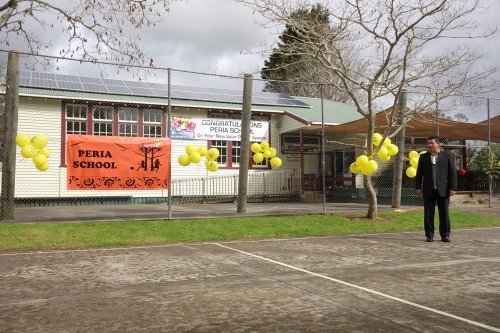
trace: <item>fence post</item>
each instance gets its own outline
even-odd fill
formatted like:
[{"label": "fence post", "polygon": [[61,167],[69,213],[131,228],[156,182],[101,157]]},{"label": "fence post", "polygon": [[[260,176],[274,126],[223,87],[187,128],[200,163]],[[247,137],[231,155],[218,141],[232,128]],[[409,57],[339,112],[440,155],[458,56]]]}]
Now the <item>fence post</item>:
[{"label": "fence post", "polygon": [[326,215],[326,154],[325,150],[326,150],[325,144],[326,140],[325,139],[324,116],[324,104],[323,89],[323,85],[320,85],[321,105],[321,168],[322,178],[321,182],[322,186],[323,204],[323,214]]},{"label": "fence post", "polygon": [[15,201],[14,203],[15,189],[16,157],[16,145],[15,140],[18,129],[18,113],[19,91],[19,63],[20,57],[19,53],[8,52],[8,60],[6,82],[5,107],[5,121],[4,126],[5,132],[2,165],[2,182],[1,197],[0,220],[13,220],[15,217]]},{"label": "fence post", "polygon": [[251,107],[252,99],[252,86],[253,82],[251,74],[245,74],[244,78],[243,97],[241,128],[240,158],[239,175],[238,197],[237,202],[237,213],[246,213],[247,190],[248,184],[248,163],[249,159],[250,139]]},{"label": "fence post", "polygon": [[[488,97],[487,102],[487,109],[488,129],[488,144],[489,152],[491,152],[491,127],[490,108],[490,100]],[[491,177],[488,177],[488,191],[489,201],[488,199],[490,209],[493,206],[491,204],[492,200],[493,186],[492,181],[493,181]]]},{"label": "fence post", "polygon": [[[167,80],[168,78],[167,87],[167,99],[168,103],[167,108],[167,138],[171,139],[171,123],[172,119],[171,110],[171,69],[169,68],[167,72]],[[172,193],[171,189],[172,185],[172,157],[170,157],[169,170],[169,183],[167,205],[168,215],[168,219],[171,219],[171,215]],[[170,150],[172,147],[172,141],[170,141]],[[171,155],[171,150],[170,153]]]}]

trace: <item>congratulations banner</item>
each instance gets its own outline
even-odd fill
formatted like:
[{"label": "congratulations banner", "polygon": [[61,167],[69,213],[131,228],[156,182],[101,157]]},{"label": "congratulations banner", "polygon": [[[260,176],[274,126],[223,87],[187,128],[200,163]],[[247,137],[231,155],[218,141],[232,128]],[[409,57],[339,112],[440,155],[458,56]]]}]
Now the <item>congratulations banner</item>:
[{"label": "congratulations banner", "polygon": [[[171,127],[171,137],[181,139],[221,140],[228,141],[241,141],[241,120],[233,119],[205,118],[196,118],[177,116],[179,117],[173,117]],[[269,122],[252,120],[250,124],[250,141],[254,142],[269,141]]]},{"label": "congratulations banner", "polygon": [[170,139],[162,138],[148,138],[101,136],[69,134],[67,144],[67,190],[149,190],[168,189],[170,176],[169,172],[170,168],[171,144]]}]

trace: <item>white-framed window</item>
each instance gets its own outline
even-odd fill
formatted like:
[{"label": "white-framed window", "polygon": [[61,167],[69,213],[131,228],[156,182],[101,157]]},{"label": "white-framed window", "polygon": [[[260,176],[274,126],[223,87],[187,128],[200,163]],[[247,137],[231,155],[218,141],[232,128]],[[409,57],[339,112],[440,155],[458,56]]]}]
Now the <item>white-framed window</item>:
[{"label": "white-framed window", "polygon": [[231,149],[232,155],[231,153],[232,166],[239,166],[241,159],[241,141],[232,141],[231,144]]},{"label": "white-framed window", "polygon": [[66,134],[87,134],[87,117],[88,109],[87,105],[67,104],[65,109],[66,127]]},{"label": "white-framed window", "polygon": [[139,113],[139,109],[135,108],[128,108],[124,107],[119,109],[118,114],[118,136],[137,137],[138,135],[138,127]]},{"label": "white-framed window", "polygon": [[210,146],[210,148],[217,148],[219,151],[219,156],[217,159],[219,166],[227,166],[228,160],[228,141],[218,140],[212,140]]},{"label": "white-framed window", "polygon": [[162,137],[162,120],[163,110],[144,109],[143,112],[143,137]]},{"label": "white-framed window", "polygon": [[93,129],[92,134],[99,136],[113,136],[113,108],[110,106],[94,106],[92,111],[93,117]]}]

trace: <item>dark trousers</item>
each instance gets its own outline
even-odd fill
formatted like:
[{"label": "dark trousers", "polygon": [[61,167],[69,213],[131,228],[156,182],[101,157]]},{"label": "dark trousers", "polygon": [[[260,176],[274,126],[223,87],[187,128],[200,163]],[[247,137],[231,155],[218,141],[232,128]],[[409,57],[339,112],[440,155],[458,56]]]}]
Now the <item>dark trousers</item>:
[{"label": "dark trousers", "polygon": [[424,228],[426,237],[434,237],[434,220],[436,203],[438,208],[439,214],[439,228],[440,236],[443,238],[450,236],[450,226],[449,209],[450,197],[440,197],[438,190],[433,190],[432,195],[423,197],[424,201]]}]

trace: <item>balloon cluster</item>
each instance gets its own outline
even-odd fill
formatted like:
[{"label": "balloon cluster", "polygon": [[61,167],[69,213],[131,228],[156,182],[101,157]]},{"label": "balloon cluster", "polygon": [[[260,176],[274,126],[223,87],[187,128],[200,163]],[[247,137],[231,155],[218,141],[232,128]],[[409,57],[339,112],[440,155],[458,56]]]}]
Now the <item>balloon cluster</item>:
[{"label": "balloon cluster", "polygon": [[408,157],[404,159],[407,160],[408,160],[410,164],[410,165],[406,170],[406,175],[410,178],[414,178],[416,175],[417,171],[416,169],[418,165],[419,158],[420,156],[418,152],[414,151],[410,151]]},{"label": "balloon cluster", "polygon": [[47,137],[42,134],[37,134],[30,138],[27,134],[23,133],[19,133],[16,137],[15,141],[18,146],[21,147],[21,155],[25,158],[31,158],[37,169],[41,171],[45,171],[49,168],[49,164],[47,159],[50,155],[50,151],[45,147],[48,141]]},{"label": "balloon cluster", "polygon": [[178,161],[181,166],[187,166],[192,163],[197,164],[201,161],[202,157],[206,157],[205,167],[209,171],[214,172],[218,170],[219,166],[216,160],[219,156],[219,150],[216,148],[212,148],[208,149],[205,147],[201,147],[197,148],[194,144],[188,144],[185,149],[186,153],[179,156]]},{"label": "balloon cluster", "polygon": [[282,160],[278,157],[276,157],[277,152],[275,148],[271,147],[267,141],[264,141],[260,143],[255,142],[251,144],[251,149],[254,154],[252,158],[255,164],[259,164],[265,159],[270,159],[269,161],[272,167],[276,168],[280,168],[282,164]]},{"label": "balloon cluster", "polygon": [[[383,162],[388,162],[392,156],[396,155],[399,150],[397,146],[391,143],[391,141],[389,138],[385,138],[382,143],[383,136],[378,133],[374,133],[373,138],[373,146],[379,147],[376,153],[377,157]],[[364,175],[368,175],[374,172],[378,169],[378,164],[374,159],[373,161],[373,156],[369,157],[366,155],[360,155],[355,159],[357,160],[350,165],[350,171],[355,174],[360,172]]]}]

